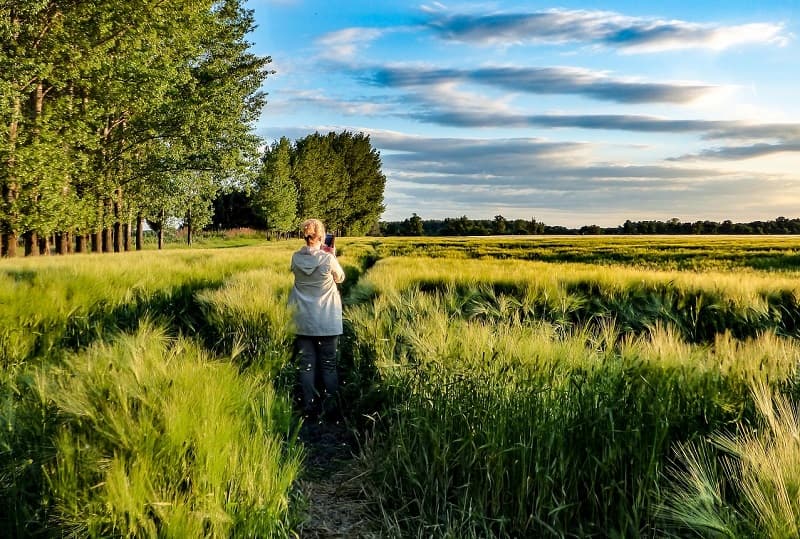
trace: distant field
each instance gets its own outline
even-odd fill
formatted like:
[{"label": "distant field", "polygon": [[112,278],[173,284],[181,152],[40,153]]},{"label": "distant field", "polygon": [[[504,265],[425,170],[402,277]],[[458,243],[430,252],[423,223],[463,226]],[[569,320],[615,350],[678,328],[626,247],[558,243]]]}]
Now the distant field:
[{"label": "distant field", "polygon": [[[346,330],[342,343],[343,394],[352,426],[363,433],[363,486],[389,537],[685,536],[694,533],[772,538],[775,529],[797,530],[800,512],[793,485],[800,483],[792,464],[800,453],[790,428],[797,421],[783,404],[797,401],[800,322],[800,238],[781,236],[532,237],[474,238],[340,238],[337,242],[345,271]],[[285,301],[292,282],[287,262],[297,240],[244,247],[0,260],[0,526],[16,535],[64,535],[291,536],[302,518],[302,502],[293,494],[303,457],[291,411],[293,329]]]},{"label": "distant field", "polygon": [[395,256],[414,253],[434,256],[536,260],[555,262],[579,262],[597,264],[622,264],[665,269],[746,268],[773,270],[800,270],[800,236],[715,236],[497,236],[485,238],[389,238],[380,240],[381,251]]}]

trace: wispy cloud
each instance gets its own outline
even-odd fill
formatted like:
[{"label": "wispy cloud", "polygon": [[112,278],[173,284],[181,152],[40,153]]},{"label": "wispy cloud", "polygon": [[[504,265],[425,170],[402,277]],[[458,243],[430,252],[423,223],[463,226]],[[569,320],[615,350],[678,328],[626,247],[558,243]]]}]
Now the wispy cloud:
[{"label": "wispy cloud", "polygon": [[624,114],[529,114],[510,105],[511,96],[501,99],[492,99],[486,96],[459,90],[455,83],[440,83],[422,88],[414,88],[399,99],[404,104],[403,111],[395,111],[394,115],[448,127],[515,128],[575,128],[593,130],[609,130],[659,134],[696,134],[702,139],[777,144],[775,151],[792,151],[787,149],[779,150],[781,144],[788,146],[800,140],[800,123],[758,123],[736,120],[677,119],[646,115]]},{"label": "wispy cloud", "polygon": [[611,77],[605,73],[574,67],[488,67],[469,70],[425,67],[404,65],[361,70],[360,77],[373,84],[388,87],[413,87],[433,85],[449,82],[469,82],[517,92],[536,94],[568,94],[581,95],[595,99],[620,103],[686,103],[715,90],[715,86],[692,84],[652,82],[644,82]]},{"label": "wispy cloud", "polygon": [[340,61],[346,61],[354,57],[359,50],[367,46],[384,35],[389,30],[385,29],[370,27],[350,27],[323,35],[316,40],[316,44],[322,49],[321,53],[321,57],[326,59]]},{"label": "wispy cloud", "polygon": [[271,101],[268,107],[273,110],[278,109],[283,113],[311,108],[329,113],[338,113],[347,115],[372,116],[382,114],[388,114],[390,110],[387,102],[375,96],[343,99],[328,96],[320,91],[300,90],[290,90],[283,93],[289,97]]},{"label": "wispy cloud", "polygon": [[485,45],[510,45],[542,42],[555,44],[577,42],[606,46],[630,53],[640,53],[699,48],[703,49],[720,50],[740,45],[755,44],[786,45],[790,38],[782,23],[761,22],[738,25],[700,24],[685,21],[626,16],[615,12],[601,11],[552,9],[543,11],[487,14],[448,14],[440,11],[428,10],[428,26],[444,40]]},{"label": "wispy cloud", "polygon": [[716,160],[724,160],[724,161],[749,159],[782,153],[793,152],[800,152],[800,141],[796,142],[778,143],[773,144],[769,143],[758,143],[750,145],[718,147],[704,150],[696,154],[689,154],[670,160],[677,161]]},{"label": "wispy cloud", "polygon": [[388,168],[405,171],[405,181],[414,181],[414,175],[425,183],[435,174],[437,184],[484,184],[508,187],[524,185],[531,187],[563,190],[590,189],[599,184],[605,188],[614,185],[633,186],[632,181],[639,181],[651,186],[656,182],[665,180],[676,181],[701,177],[721,176],[727,173],[707,168],[703,169],[666,165],[638,165],[627,163],[596,163],[593,156],[594,145],[574,142],[556,142],[531,137],[491,139],[441,138],[405,135],[401,133],[373,131],[371,137],[375,145],[391,153],[384,156],[384,162]]}]

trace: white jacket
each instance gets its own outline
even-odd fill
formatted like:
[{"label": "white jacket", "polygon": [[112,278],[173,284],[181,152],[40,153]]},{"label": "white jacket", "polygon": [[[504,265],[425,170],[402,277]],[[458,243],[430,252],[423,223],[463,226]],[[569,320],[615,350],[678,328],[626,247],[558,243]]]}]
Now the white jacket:
[{"label": "white jacket", "polygon": [[308,336],[330,336],[342,334],[342,307],[341,298],[336,284],[344,281],[345,275],[335,256],[320,249],[304,246],[292,255],[291,269],[295,277],[294,285],[290,293],[289,302],[295,309],[295,319],[297,334]]}]

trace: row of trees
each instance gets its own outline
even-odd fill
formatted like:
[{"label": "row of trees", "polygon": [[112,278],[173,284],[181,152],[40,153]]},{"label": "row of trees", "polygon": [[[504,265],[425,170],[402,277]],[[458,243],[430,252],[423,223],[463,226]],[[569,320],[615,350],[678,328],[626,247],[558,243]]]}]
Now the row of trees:
[{"label": "row of trees", "polygon": [[727,220],[721,222],[707,221],[682,222],[676,218],[666,221],[641,221],[635,222],[628,220],[620,227],[615,228],[612,233],[608,228],[603,231],[609,233],[638,234],[800,234],[800,219],[791,219],[781,216],[774,220],[766,221],[754,221],[743,223],[737,223]]},{"label": "row of trees", "polygon": [[372,146],[368,134],[344,131],[340,133],[331,132],[326,135],[314,133],[292,143],[284,137],[272,144],[265,152],[261,168],[256,180],[251,199],[252,208],[264,221],[265,228],[275,233],[283,234],[296,229],[300,219],[309,216],[320,218],[330,230],[340,235],[362,235],[375,228],[384,209],[383,196],[386,179],[382,172],[380,154]]},{"label": "row of trees", "polygon": [[572,234],[587,235],[610,234],[800,234],[800,219],[789,219],[785,217],[779,217],[771,221],[754,221],[747,223],[735,223],[729,220],[721,222],[708,221],[682,222],[675,218],[665,221],[650,220],[633,222],[627,219],[622,226],[605,228],[597,225],[587,225],[576,228],[546,225],[534,219],[528,220],[519,219],[509,220],[500,215],[496,216],[492,220],[470,219],[466,216],[441,220],[424,220],[415,213],[402,221],[380,223],[380,234],[385,235],[406,236],[493,235],[515,234],[519,235],[538,234]]},{"label": "row of trees", "polygon": [[269,71],[270,58],[251,55],[245,35],[253,29],[253,12],[244,9],[240,0],[142,0],[134,3],[120,0],[18,0],[0,3],[0,138],[0,228],[3,256],[15,256],[21,236],[26,254],[37,254],[43,238],[54,238],[57,251],[117,251],[130,248],[132,222],[136,227],[136,245],[140,248],[144,219],[159,230],[173,215],[184,219],[189,231],[211,219],[210,203],[221,187],[252,176],[258,157],[259,140],[250,130],[266,99],[260,88]]},{"label": "row of trees", "polygon": [[523,235],[553,233],[568,230],[563,227],[549,227],[534,218],[529,220],[519,219],[507,219],[499,215],[490,220],[482,219],[471,219],[466,216],[455,218],[424,220],[414,212],[411,217],[399,222],[380,222],[380,234],[390,236],[426,236],[501,235],[510,234]]}]

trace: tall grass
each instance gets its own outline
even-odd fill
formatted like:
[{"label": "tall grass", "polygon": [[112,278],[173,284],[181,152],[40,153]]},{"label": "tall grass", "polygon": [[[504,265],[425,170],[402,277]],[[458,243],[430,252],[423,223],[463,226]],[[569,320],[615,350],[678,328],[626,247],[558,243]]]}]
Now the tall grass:
[{"label": "tall grass", "polygon": [[800,535],[800,416],[796,402],[792,402],[784,395],[777,394],[764,383],[757,381],[752,383],[752,394],[758,413],[758,428],[739,426],[732,430],[715,432],[707,440],[677,447],[678,463],[670,472],[675,481],[663,513],[667,521],[699,534],[732,537],[790,538]]},{"label": "tall grass", "polygon": [[206,328],[214,347],[221,352],[234,353],[246,363],[243,367],[255,366],[273,379],[288,365],[292,355],[292,338],[295,332],[287,300],[292,284],[292,277],[285,268],[283,272],[272,269],[256,270],[240,273],[230,278],[219,289],[202,291],[197,297],[203,309]]},{"label": "tall grass", "polygon": [[[163,332],[207,339],[213,332],[206,318],[208,303],[198,299],[244,271],[288,266],[288,257],[295,245],[280,243],[258,248],[157,252],[0,261],[0,313],[0,361],[3,365],[0,381],[0,457],[1,520],[16,536],[55,530],[80,536],[129,535],[204,536],[288,534],[293,513],[287,509],[287,491],[299,467],[299,453],[288,433],[289,399],[275,396],[268,373],[259,369],[240,376],[232,365],[217,362],[189,341],[166,342]],[[146,327],[135,337],[120,336],[120,332],[135,331],[147,317],[158,320],[164,331]],[[231,349],[224,352],[242,357],[247,350]],[[79,351],[95,341],[95,347],[86,352]]]},{"label": "tall grass", "polygon": [[194,294],[203,289],[219,287],[229,275],[271,264],[273,260],[287,261],[292,246],[282,242],[271,246],[224,250],[209,250],[119,253],[113,256],[92,255],[0,261],[0,362],[6,366],[56,354],[63,348],[77,349],[90,343],[107,330],[135,329],[140,318],[147,314],[164,319],[169,325],[190,334],[202,330],[199,309],[194,300]]},{"label": "tall grass", "polygon": [[738,270],[734,272],[710,271],[701,273],[601,267],[581,264],[553,264],[526,261],[458,260],[408,257],[381,260],[352,294],[361,301],[414,288],[424,292],[441,292],[449,299],[445,306],[452,315],[481,318],[501,322],[509,316],[530,320],[544,319],[561,326],[575,326],[598,320],[612,320],[624,331],[643,332],[657,323],[675,325],[689,341],[712,341],[717,333],[729,331],[739,338],[752,337],[765,330],[795,336],[800,328],[800,282],[792,275]]},{"label": "tall grass", "polygon": [[[595,318],[583,314],[605,293],[612,297],[643,280],[675,288],[694,286],[703,298],[715,294],[729,305],[746,310],[762,304],[761,290],[779,286],[793,291],[795,282],[718,273],[706,280],[693,275],[625,270],[612,272],[584,266],[462,260],[401,259],[380,261],[352,295],[371,300],[347,310],[361,362],[371,359],[378,368],[385,401],[375,437],[366,454],[374,496],[382,510],[406,535],[459,536],[646,536],[654,533],[665,486],[662,473],[672,445],[755,415],[747,388],[754,378],[774,385],[793,377],[800,354],[799,345],[768,331],[743,341],[724,331],[700,346],[685,340],[686,328],[669,317],[655,317],[632,333],[629,323],[612,308]],[[591,283],[582,298],[576,298],[574,282]],[[723,331],[730,317],[722,316],[717,326]],[[558,314],[542,320],[546,308]]]},{"label": "tall grass", "polygon": [[[800,315],[795,238],[659,238],[658,244],[640,238],[428,239],[342,239],[338,245],[347,276],[342,395],[352,417],[367,413],[376,427],[364,453],[370,495],[387,519],[386,535],[450,537],[533,536],[651,536],[664,531],[658,512],[673,484],[663,473],[674,444],[692,444],[714,432],[732,432],[756,420],[758,405],[748,387],[755,383],[796,392]],[[289,364],[293,330],[285,299],[292,283],[287,261],[300,242],[279,242],[265,246],[0,261],[0,499],[0,519],[15,535],[132,536],[282,536],[291,534],[295,516],[289,493],[302,455],[293,441],[288,398],[276,395],[270,382],[278,379],[280,395],[294,382]],[[713,449],[728,456],[706,461],[706,476],[716,472],[721,495],[712,507],[733,530],[768,530],[751,507],[729,492],[735,482],[719,475],[734,463],[733,441]]]},{"label": "tall grass", "polygon": [[162,330],[145,323],[134,336],[120,335],[110,344],[98,343],[82,353],[69,355],[62,364],[39,368],[29,386],[32,396],[24,401],[27,406],[35,406],[52,440],[52,455],[37,454],[38,448],[24,445],[24,440],[8,438],[18,426],[15,415],[4,417],[3,446],[20,466],[38,467],[42,470],[38,506],[10,516],[20,534],[28,524],[21,519],[29,515],[47,516],[38,524],[62,535],[74,537],[230,537],[285,537],[292,525],[288,494],[299,469],[301,453],[293,441],[288,401],[276,395],[267,381],[241,376],[229,362],[213,361],[191,341],[168,339]]}]

